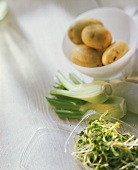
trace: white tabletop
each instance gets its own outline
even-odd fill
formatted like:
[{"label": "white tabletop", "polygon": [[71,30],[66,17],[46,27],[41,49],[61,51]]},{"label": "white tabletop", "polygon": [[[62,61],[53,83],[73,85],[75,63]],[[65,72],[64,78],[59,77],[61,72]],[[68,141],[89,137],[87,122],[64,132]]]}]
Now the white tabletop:
[{"label": "white tabletop", "polygon": [[[130,4],[130,1],[126,1],[126,4],[119,0],[111,3],[110,1],[80,0],[23,0],[9,0],[9,15],[0,24],[0,97],[0,170],[17,170],[21,169],[20,164],[23,152],[33,134],[40,128],[45,127],[54,131],[54,129],[65,130],[70,128],[72,124],[76,125],[76,122],[71,122],[68,120],[60,120],[55,114],[50,111],[46,102],[45,96],[49,94],[50,89],[53,84],[56,71],[61,68],[66,71],[76,71],[67,62],[64,58],[62,51],[62,39],[65,31],[70,21],[78,15],[86,11],[99,6],[99,5],[108,6],[115,6],[123,8]],[[73,169],[71,165],[66,166],[62,166],[63,158],[62,151],[57,158],[59,165],[55,165],[49,164],[47,169],[38,163],[35,170],[61,170],[60,167],[64,170]],[[134,127],[138,128],[138,115],[129,112],[123,119]],[[61,132],[59,137],[63,138],[63,144],[68,134],[69,133]],[[131,1],[132,5],[137,4],[136,1]],[[51,156],[49,147],[47,153]],[[41,158],[45,161],[45,157]],[[33,167],[29,166],[29,170]],[[57,139],[59,136],[57,132]],[[42,153],[43,149],[41,149]]]}]

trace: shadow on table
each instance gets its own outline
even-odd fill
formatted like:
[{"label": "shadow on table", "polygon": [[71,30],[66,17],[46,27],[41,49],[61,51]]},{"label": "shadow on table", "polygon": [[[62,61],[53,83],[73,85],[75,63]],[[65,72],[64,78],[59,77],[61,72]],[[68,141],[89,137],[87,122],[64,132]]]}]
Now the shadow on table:
[{"label": "shadow on table", "polygon": [[129,6],[134,5],[134,6],[138,5],[138,4],[137,0],[125,1],[126,2],[118,0],[114,1],[108,0],[86,0],[88,1],[80,0],[49,0],[41,0],[37,1],[31,0],[17,1],[13,3],[13,1],[8,0],[9,6],[14,10],[17,15],[20,15],[32,12],[33,11],[42,10],[40,9],[44,8],[48,10],[52,7],[57,7],[61,8],[74,17],[75,17],[86,11],[93,9],[93,8],[106,6],[113,7],[124,8],[127,6]]},{"label": "shadow on table", "polygon": [[121,119],[123,120],[129,124],[130,124],[135,128],[137,129],[138,115],[138,114],[133,114],[135,113],[128,112],[126,116],[123,118]]},{"label": "shadow on table", "polygon": [[13,9],[13,12],[20,16],[23,14],[28,14],[26,13],[34,12],[38,10],[44,9],[49,10],[52,8],[63,8],[60,10],[64,10],[71,15],[75,17],[81,13],[91,9],[99,6],[98,2],[94,0],[87,0],[87,2],[86,2],[83,0],[50,0],[41,0],[37,1],[31,0],[27,0],[25,3],[25,0],[23,1],[16,1],[14,4],[12,1],[8,1],[9,6]]}]

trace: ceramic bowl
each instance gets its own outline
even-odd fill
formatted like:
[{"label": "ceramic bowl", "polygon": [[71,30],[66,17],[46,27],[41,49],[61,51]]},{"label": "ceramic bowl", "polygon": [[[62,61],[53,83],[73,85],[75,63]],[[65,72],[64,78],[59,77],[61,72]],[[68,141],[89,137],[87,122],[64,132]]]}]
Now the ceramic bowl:
[{"label": "ceramic bowl", "polygon": [[96,79],[110,79],[114,77],[121,76],[123,73],[126,77],[130,72],[131,70],[130,66],[130,62],[135,52],[137,44],[138,36],[137,26],[135,22],[132,17],[127,14],[122,10],[117,8],[107,7],[103,7],[101,8],[96,8],[86,12],[82,14],[76,18],[69,24],[68,29],[71,24],[72,24],[78,20],[88,18],[96,18],[102,21],[105,27],[111,32],[112,36],[112,42],[113,42],[117,40],[123,40],[127,42],[129,47],[129,51],[121,58],[115,62],[106,66],[104,66],[93,68],[89,68],[77,65],[71,62],[70,57],[70,53],[72,49],[75,45],[69,39],[66,30],[63,40],[63,52],[65,57],[70,64],[80,72],[84,74],[85,75],[92,77]]}]

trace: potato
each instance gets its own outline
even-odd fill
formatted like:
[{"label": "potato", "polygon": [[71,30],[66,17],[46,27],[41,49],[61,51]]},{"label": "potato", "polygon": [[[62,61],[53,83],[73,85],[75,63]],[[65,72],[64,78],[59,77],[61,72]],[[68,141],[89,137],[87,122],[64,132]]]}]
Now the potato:
[{"label": "potato", "polygon": [[68,36],[73,43],[76,44],[81,44],[83,43],[81,37],[81,33],[84,28],[85,27],[91,24],[93,25],[98,24],[102,26],[103,24],[102,22],[97,19],[93,18],[88,18],[90,19],[85,19],[76,21],[76,22],[69,27],[68,32]]},{"label": "potato", "polygon": [[102,66],[101,57],[101,56],[97,50],[91,48],[86,46],[87,45],[78,45],[71,51],[70,56],[70,58],[72,62],[80,66],[89,67],[97,67]]},{"label": "potato", "polygon": [[104,49],[108,47],[111,44],[112,40],[112,36],[109,30],[103,26],[104,27],[102,27],[98,25],[90,25],[86,26],[82,31],[82,35],[81,33],[82,40],[84,43],[85,44],[90,47],[97,49]]},{"label": "potato", "polygon": [[104,49],[97,49],[97,51],[101,57],[102,57],[102,56],[104,52],[107,48],[102,48]]},{"label": "potato", "polygon": [[125,42],[121,40],[117,40],[116,42],[112,43],[112,45],[108,47],[105,51],[102,56],[102,61],[103,65],[107,65],[112,63],[116,61],[125,55],[129,49],[128,44]]}]

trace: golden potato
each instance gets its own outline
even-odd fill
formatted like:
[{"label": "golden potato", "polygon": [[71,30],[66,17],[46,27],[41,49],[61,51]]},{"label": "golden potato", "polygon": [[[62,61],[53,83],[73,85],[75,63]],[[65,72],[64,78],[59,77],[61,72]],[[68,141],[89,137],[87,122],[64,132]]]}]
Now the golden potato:
[{"label": "golden potato", "polygon": [[105,49],[94,49],[97,50],[97,51],[99,55],[99,56],[103,57],[102,56],[104,52],[107,48],[103,48]]},{"label": "golden potato", "polygon": [[97,67],[102,66],[101,57],[102,56],[98,54],[100,53],[96,50],[86,46],[87,45],[78,45],[71,51],[70,56],[70,58],[72,62],[80,66],[89,67]]},{"label": "golden potato", "polygon": [[85,44],[90,47],[97,49],[104,49],[108,47],[111,44],[112,40],[112,36],[109,30],[103,26],[104,27],[102,27],[98,25],[90,25],[86,26],[82,31],[82,35],[81,33],[82,40],[84,43]]},{"label": "golden potato", "polygon": [[116,42],[112,43],[112,45],[108,47],[105,51],[102,56],[102,61],[103,65],[107,65],[112,63],[116,61],[125,55],[129,49],[128,44],[125,42],[121,40],[117,40]]},{"label": "golden potato", "polygon": [[96,24],[103,25],[103,23],[97,19],[93,18],[88,18],[90,19],[85,19],[76,21],[76,22],[69,27],[68,32],[68,36],[73,43],[77,44],[81,44],[83,43],[81,37],[81,33],[84,28],[85,27],[91,24],[94,25]]}]

